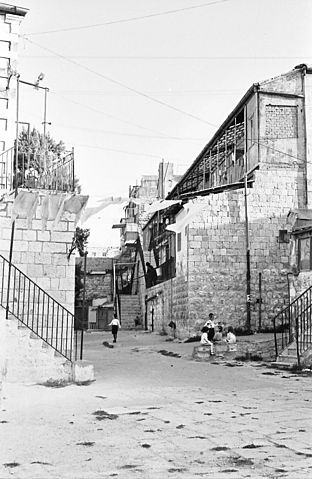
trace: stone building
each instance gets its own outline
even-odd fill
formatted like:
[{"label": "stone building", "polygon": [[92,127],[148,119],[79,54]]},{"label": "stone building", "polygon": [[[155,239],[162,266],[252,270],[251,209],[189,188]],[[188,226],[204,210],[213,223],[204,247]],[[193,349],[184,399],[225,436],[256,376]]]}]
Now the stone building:
[{"label": "stone building", "polygon": [[[285,306],[311,284],[311,234],[312,180],[311,157],[312,127],[311,113],[312,101],[312,69],[303,64],[289,72],[253,85],[226,119],[167,197],[182,202],[152,216],[144,227],[144,242],[155,260],[159,277],[158,284],[147,289],[141,281],[141,302],[146,318],[146,328],[169,331],[168,322],[174,321],[178,336],[183,337],[197,333],[210,312],[215,313],[216,319],[237,327],[255,330],[272,328],[272,318]],[[174,264],[164,276],[162,271],[169,258]]]},{"label": "stone building", "polygon": [[6,371],[8,380],[33,380],[62,379],[67,380],[73,377],[75,354],[74,310],[75,268],[74,257],[69,254],[77,222],[88,198],[75,193],[74,156],[71,151],[62,157],[56,156],[49,164],[45,155],[42,159],[42,168],[31,177],[26,175],[26,168],[30,173],[29,159],[16,153],[16,131],[18,122],[17,91],[20,83],[32,84],[23,81],[18,74],[17,51],[19,28],[27,9],[0,3],[0,79],[1,85],[0,102],[0,305],[0,366],[2,372]]},{"label": "stone building", "polygon": [[148,249],[144,250],[143,239],[143,228],[146,223],[153,215],[155,204],[166,201],[164,199],[180,179],[180,176],[175,174],[173,164],[168,162],[163,161],[159,163],[157,175],[143,175],[139,185],[129,186],[129,197],[128,202],[124,208],[125,212],[123,217],[118,224],[113,225],[113,228],[120,228],[120,234],[121,254],[114,264],[117,280],[115,284],[114,295],[115,301],[123,327],[133,328],[138,322],[142,328],[143,326],[142,308],[140,303],[139,288],[142,280],[145,286],[146,269],[145,262],[149,261],[153,262],[153,258]]},{"label": "stone building", "polygon": [[[104,257],[86,257],[86,274],[85,297],[85,305],[86,327],[89,329],[95,329],[100,330],[107,329],[109,323],[113,317],[113,259]],[[83,287],[84,265],[84,258],[76,257],[76,268],[80,269],[81,286],[80,295],[76,298],[75,311],[75,316],[81,320],[83,317]]]}]

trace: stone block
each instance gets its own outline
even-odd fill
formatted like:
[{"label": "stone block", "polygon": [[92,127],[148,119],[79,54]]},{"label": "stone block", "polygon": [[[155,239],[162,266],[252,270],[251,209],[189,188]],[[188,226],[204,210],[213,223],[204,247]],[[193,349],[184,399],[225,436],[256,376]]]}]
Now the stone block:
[{"label": "stone block", "polygon": [[22,232],[22,236],[24,241],[36,241],[37,237],[36,235],[36,231],[30,230],[23,230]]},{"label": "stone block", "polygon": [[28,251],[30,252],[39,253],[41,252],[43,247],[43,243],[39,242],[35,241],[37,242],[29,242],[28,245]]},{"label": "stone block", "polygon": [[94,367],[92,363],[88,361],[82,360],[78,360],[73,363],[73,381],[77,384],[81,384],[88,383],[95,380],[94,371]]},{"label": "stone block", "polygon": [[27,241],[23,241],[18,240],[14,241],[14,250],[17,251],[24,252],[28,251],[28,247],[29,243]]},{"label": "stone block", "polygon": [[38,264],[47,265],[51,265],[51,255],[47,253],[36,252],[35,254],[34,252],[34,263]]},{"label": "stone block", "polygon": [[49,243],[43,243],[42,250],[45,253],[66,253],[66,244],[62,243],[51,242]]},{"label": "stone block", "polygon": [[53,242],[70,243],[71,245],[73,237],[73,233],[69,231],[59,232],[51,231],[51,241]]},{"label": "stone block", "polygon": [[47,242],[51,240],[51,236],[50,231],[37,231],[37,241],[41,241],[42,242],[47,241]]}]

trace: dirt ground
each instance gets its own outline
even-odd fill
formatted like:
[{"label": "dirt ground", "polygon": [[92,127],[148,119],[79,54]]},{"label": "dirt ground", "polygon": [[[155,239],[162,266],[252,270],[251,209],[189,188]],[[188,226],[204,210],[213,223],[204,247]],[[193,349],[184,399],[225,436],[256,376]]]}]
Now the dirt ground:
[{"label": "dirt ground", "polygon": [[312,377],[271,369],[260,363],[241,363],[224,361],[198,362],[191,359],[194,343],[189,344],[166,341],[166,337],[149,333],[120,331],[117,344],[113,348],[103,347],[103,341],[112,342],[110,333],[85,333],[85,359],[92,361],[95,367],[96,382],[82,386],[51,387],[33,384],[5,384],[0,416],[0,478],[26,478],[95,479],[115,477],[121,479],[211,478],[215,479],[268,478],[308,479],[312,477]]}]

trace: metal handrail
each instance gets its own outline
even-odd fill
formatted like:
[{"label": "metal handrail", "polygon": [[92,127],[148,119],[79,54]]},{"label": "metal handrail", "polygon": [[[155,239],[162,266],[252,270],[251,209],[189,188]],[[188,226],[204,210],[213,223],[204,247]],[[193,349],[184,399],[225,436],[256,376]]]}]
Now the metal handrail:
[{"label": "metal handrail", "polygon": [[[281,351],[294,341],[296,341],[297,357],[298,357],[310,347],[312,343],[312,286],[311,286],[302,293],[293,301],[279,312],[273,319],[275,348],[276,358],[280,353]],[[277,340],[277,334],[280,334],[280,341]]]},{"label": "metal handrail", "polygon": [[[70,361],[77,359],[78,341],[78,334],[75,330],[75,322],[80,325],[80,321],[68,310],[18,268],[0,254],[0,305],[4,308],[18,320],[57,352]],[[9,275],[11,275],[11,279],[9,282]]]}]

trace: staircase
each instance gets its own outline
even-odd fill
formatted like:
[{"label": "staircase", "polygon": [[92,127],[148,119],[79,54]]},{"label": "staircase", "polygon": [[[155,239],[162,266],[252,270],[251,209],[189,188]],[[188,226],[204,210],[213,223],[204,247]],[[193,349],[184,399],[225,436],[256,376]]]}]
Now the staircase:
[{"label": "staircase", "polygon": [[120,308],[120,320],[122,329],[126,329],[127,330],[136,328],[135,321],[138,316],[141,321],[141,328],[143,323],[142,319],[141,308],[139,299],[139,295],[125,295],[119,294]]},{"label": "staircase", "polygon": [[69,380],[71,375],[71,364],[76,359],[78,343],[74,330],[74,315],[54,299],[14,265],[10,263],[0,254],[0,316],[2,365],[7,371],[8,380],[25,381],[41,381],[49,379],[58,380]]},{"label": "staircase", "polygon": [[312,356],[312,285],[299,296],[288,306],[278,313],[273,320],[276,358],[274,365],[280,367],[286,367],[290,368],[300,366],[308,361],[310,356]]}]

